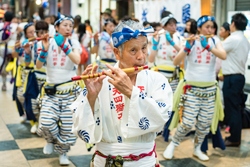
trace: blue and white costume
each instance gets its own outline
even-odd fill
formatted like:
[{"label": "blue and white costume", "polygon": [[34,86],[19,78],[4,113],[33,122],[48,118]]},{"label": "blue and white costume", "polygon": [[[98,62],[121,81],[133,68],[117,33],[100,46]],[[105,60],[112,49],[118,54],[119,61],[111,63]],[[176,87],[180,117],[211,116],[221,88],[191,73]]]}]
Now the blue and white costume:
[{"label": "blue and white costume", "polygon": [[[54,143],[54,151],[58,152],[62,154],[68,152],[70,148],[70,146],[75,144],[77,137],[71,133],[72,123],[72,113],[69,108],[69,104],[70,106],[76,98],[81,89],[81,88],[74,83],[73,82],[69,82],[73,76],[76,76],[76,66],[65,53],[61,49],[61,53],[59,53],[59,48],[55,40],[56,39],[51,39],[48,51],[48,55],[46,58],[46,66],[47,76],[46,81],[48,85],[56,86],[56,91],[54,95],[45,94],[42,100],[42,105],[40,113],[40,122],[38,132],[38,134],[42,136],[46,139],[48,143]],[[71,40],[71,45],[72,49],[81,49],[78,40]],[[65,45],[70,45],[69,41],[70,40],[66,39]],[[62,124],[59,128],[59,121]]]},{"label": "blue and white costume", "polygon": [[[136,83],[133,89],[131,100],[116,90],[114,86],[108,82],[108,77],[104,79],[102,88],[95,103],[94,116],[93,114],[90,105],[86,96],[87,92],[86,87],[74,103],[70,107],[73,112],[73,123],[72,132],[77,135],[86,142],[91,144],[96,143],[97,150],[106,155],[110,155],[117,156],[117,154],[124,156],[131,154],[139,155],[141,153],[146,153],[152,151],[154,144],[154,140],[156,137],[156,132],[160,131],[168,120],[172,111],[172,92],[167,79],[160,74],[153,71],[145,70],[138,73]],[[143,158],[142,160],[129,162],[125,162],[123,166],[125,167],[132,166],[139,166],[143,167],[155,165],[155,155]],[[94,161],[94,166],[104,166],[106,159],[96,155]],[[138,148],[140,144],[140,149]]]},{"label": "blue and white costume", "polygon": [[[137,161],[124,161],[123,165],[124,167],[137,166],[144,167],[155,166],[156,162],[154,150],[154,141],[156,137],[156,132],[160,131],[171,115],[173,98],[173,94],[167,79],[159,73],[147,70],[143,70],[138,73],[136,77],[136,82],[133,88],[130,99],[118,91],[113,85],[108,82],[109,77],[107,77],[103,80],[103,84],[96,100],[93,113],[87,98],[87,90],[85,87],[75,102],[70,107],[73,113],[73,123],[72,132],[77,135],[86,142],[91,144],[96,143],[97,152],[100,152],[105,155],[120,156],[124,157],[129,155],[133,155],[137,156],[143,153],[148,153],[153,153]],[[140,35],[146,36],[145,32],[150,31],[152,29],[133,30],[128,27],[123,27],[123,30],[112,34],[115,48],[116,47],[132,38],[136,38]],[[94,166],[103,167],[105,166],[105,160],[107,164],[109,160],[97,154],[94,158]],[[114,67],[119,68],[119,61]]]}]

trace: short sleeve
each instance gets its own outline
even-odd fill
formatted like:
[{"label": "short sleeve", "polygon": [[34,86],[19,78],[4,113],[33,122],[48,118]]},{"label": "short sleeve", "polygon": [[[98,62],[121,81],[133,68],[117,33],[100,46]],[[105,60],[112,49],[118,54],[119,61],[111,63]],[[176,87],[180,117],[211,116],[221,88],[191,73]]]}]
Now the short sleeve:
[{"label": "short sleeve", "polygon": [[234,40],[231,39],[230,36],[222,42],[223,47],[227,53],[231,51],[233,48],[234,50],[235,44],[237,46]]},{"label": "short sleeve", "polygon": [[81,46],[78,40],[73,39],[71,40],[72,48],[75,49],[79,49],[80,53],[82,52]]}]

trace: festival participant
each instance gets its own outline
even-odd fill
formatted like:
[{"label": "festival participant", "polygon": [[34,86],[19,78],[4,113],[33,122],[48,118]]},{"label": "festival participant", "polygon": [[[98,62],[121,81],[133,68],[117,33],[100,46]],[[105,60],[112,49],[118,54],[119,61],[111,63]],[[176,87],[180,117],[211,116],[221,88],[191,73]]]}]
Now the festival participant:
[{"label": "festival participant", "polygon": [[24,112],[25,112],[28,120],[30,120],[31,126],[31,133],[36,133],[38,123],[37,119],[38,119],[39,110],[37,101],[36,101],[39,91],[35,75],[33,71],[34,71],[34,63],[29,63],[35,59],[33,57],[31,60],[30,53],[30,46],[28,43],[28,39],[34,37],[35,37],[35,27],[33,23],[29,23],[25,25],[24,30],[25,38],[26,38],[22,43],[22,48],[19,47],[21,46],[16,46],[15,49],[12,54],[13,57],[18,58],[18,68],[16,69],[15,80],[13,96],[15,101],[16,101],[17,108],[21,117],[23,123],[25,120],[25,116]]},{"label": "festival participant", "polygon": [[44,21],[48,24],[49,28],[49,35],[52,36],[55,34],[55,29],[53,25],[51,24],[52,20],[51,22],[52,19],[51,16],[47,15],[44,17]]},{"label": "festival participant", "polygon": [[112,49],[113,48],[113,44],[111,39],[111,35],[113,32],[116,25],[116,23],[114,19],[112,18],[107,18],[109,19],[105,20],[104,26],[104,30],[101,34],[99,38],[98,35],[98,31],[94,36],[94,47],[91,48],[91,54],[96,54],[96,58],[99,54],[100,60],[97,62],[99,66],[98,72],[101,72],[103,68],[104,69],[108,69],[107,68],[105,65],[105,63],[109,63],[113,66],[116,62],[116,58]]},{"label": "festival participant", "polygon": [[219,36],[225,40],[226,38],[230,36],[230,27],[229,23],[225,22],[224,22],[221,28],[220,27]]},{"label": "festival participant", "polygon": [[[29,67],[32,63],[32,66],[36,67],[36,64],[35,66],[38,56],[38,48],[40,48],[41,42],[35,41],[30,44],[28,42],[24,42],[23,45],[25,46],[23,46],[25,54],[25,61],[26,67]],[[33,85],[33,86],[37,86],[36,90],[38,90],[38,94],[41,88],[42,84],[46,81],[46,73],[45,66],[44,66],[40,69],[34,68],[34,72],[37,81],[32,81],[28,80],[27,82],[37,82],[37,85]],[[38,37],[42,37],[44,35],[48,33],[48,28],[49,30],[48,24],[44,21],[42,20],[37,22],[35,26],[37,34]],[[32,108],[35,116],[37,120],[38,120],[40,107],[37,101],[38,100],[32,100]],[[38,126],[38,122],[39,121],[35,121],[32,126],[31,131],[31,133],[36,133]],[[30,77],[31,73],[31,71],[29,74]],[[27,78],[30,79],[31,77]]]},{"label": "festival participant", "polygon": [[173,92],[174,92],[178,84],[179,80],[179,68],[177,68],[173,65],[173,61],[180,49],[181,45],[181,40],[179,36],[175,33],[177,26],[177,22],[176,20],[170,12],[166,11],[165,10],[162,14],[161,24],[164,28],[158,32],[159,36],[157,35],[152,38],[152,44],[153,44],[151,53],[149,56],[149,64],[148,62],[149,67],[152,67],[155,63],[156,67],[155,67],[151,70],[155,70],[161,72],[164,76],[168,78],[171,87]]},{"label": "festival participant", "polygon": [[[104,75],[98,78],[84,80],[86,87],[74,103],[70,107],[73,112],[73,125],[72,129],[73,133],[78,135],[81,139],[88,143],[96,143],[96,151],[93,157],[94,165],[100,167],[118,165],[125,167],[138,166],[142,167],[155,166],[156,162],[155,155],[155,144],[156,132],[158,132],[169,118],[172,108],[172,92],[170,87],[166,78],[159,73],[147,70],[126,73],[122,71],[123,68],[144,66],[147,54],[147,42],[146,33],[154,32],[152,28],[143,29],[143,26],[138,22],[130,20],[121,23],[116,27],[112,36],[114,43],[114,52],[118,61],[115,67],[106,64],[109,69],[115,73],[112,74],[106,70],[103,70]],[[98,66],[89,65],[82,75],[90,74],[93,67],[93,73],[96,73]]]},{"label": "festival participant", "polygon": [[220,41],[219,37],[217,35],[218,26],[216,22],[214,20],[213,23],[212,34],[214,34],[213,39],[216,41],[214,42]]},{"label": "festival participant", "polygon": [[[61,18],[55,22],[55,28],[57,33],[49,41],[49,35],[42,36],[43,40],[42,41],[41,52],[36,62],[36,68],[42,68],[46,60],[46,69],[47,75],[45,87],[45,93],[42,99],[42,105],[40,113],[40,122],[38,130],[38,134],[44,137],[47,142],[43,150],[43,154],[50,154],[54,151],[60,153],[59,161],[61,165],[68,165],[69,161],[66,153],[70,150],[70,146],[75,144],[76,140],[76,136],[70,132],[72,125],[72,114],[69,108],[69,106],[75,99],[81,88],[71,81],[71,77],[75,76],[76,74],[77,65],[80,63],[80,52],[81,48],[79,42],[75,40],[69,40],[68,38],[73,29],[73,20],[70,16],[66,16],[60,15]],[[60,121],[60,127],[58,126]]]},{"label": "festival participant", "polygon": [[150,27],[150,23],[148,21],[144,21],[143,24],[144,29],[145,28]]},{"label": "festival participant", "polygon": [[196,20],[192,19],[188,19],[190,20],[187,20],[186,25],[186,27],[184,31],[184,37],[187,38],[191,36],[192,35],[197,33],[197,24]]},{"label": "festival participant", "polygon": [[7,11],[4,15],[5,22],[1,24],[0,28],[1,30],[0,36],[1,40],[1,42],[4,42],[5,44],[0,46],[0,69],[0,73],[2,77],[2,81],[3,83],[2,87],[2,91],[6,91],[7,90],[6,83],[7,72],[5,69],[5,68],[10,61],[11,57],[12,56],[7,56],[12,54],[17,37],[17,34],[22,31],[22,28],[19,27],[18,24],[14,23],[13,17],[14,19],[14,17],[12,12]]},{"label": "festival participant", "polygon": [[[224,115],[222,105],[221,105],[219,89],[215,78],[215,58],[218,57],[224,60],[226,59],[226,53],[221,44],[220,41],[215,42],[215,40],[211,38],[207,39],[204,35],[212,35],[212,30],[214,18],[209,16],[203,16],[198,19],[197,24],[198,30],[200,34],[198,40],[190,40],[185,43],[185,48],[180,51],[174,61],[174,65],[178,65],[187,56],[188,63],[184,79],[180,81],[174,96],[174,101],[173,105],[174,115],[169,128],[171,130],[178,125],[177,130],[171,142],[163,153],[164,158],[168,159],[172,159],[175,147],[178,146],[187,133],[190,131],[196,121],[196,130],[195,134],[193,155],[201,160],[205,161],[209,160],[209,157],[201,152],[201,145],[205,136],[209,133],[210,127],[213,134],[214,134],[218,127],[218,119],[223,120]],[[180,124],[178,124],[180,118]]]},{"label": "festival participant", "polygon": [[104,27],[103,26],[105,25],[105,21],[110,18],[112,18],[111,13],[112,15],[112,10],[110,8],[106,8],[105,11],[100,13],[100,14],[102,17],[101,24],[103,29]]},{"label": "festival participant", "polygon": [[[81,58],[81,61],[79,65],[78,64],[78,69],[77,74],[80,75],[81,75],[83,71],[82,69],[86,69],[87,65],[91,64],[91,62],[90,53],[88,48],[90,47],[91,43],[91,33],[90,35],[88,31],[86,31],[86,27],[85,24],[79,24],[79,26],[77,31],[78,37],[78,41],[81,43],[82,49],[83,50],[87,51],[83,53],[87,54],[88,58],[86,61],[88,62],[82,62],[83,60],[83,58]],[[84,66],[84,68],[81,67]]]}]

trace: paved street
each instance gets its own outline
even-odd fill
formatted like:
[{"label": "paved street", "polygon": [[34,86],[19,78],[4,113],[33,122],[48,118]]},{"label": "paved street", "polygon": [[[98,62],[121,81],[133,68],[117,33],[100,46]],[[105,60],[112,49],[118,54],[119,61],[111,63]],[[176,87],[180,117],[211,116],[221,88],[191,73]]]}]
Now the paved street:
[{"label": "paved street", "polygon": [[[42,151],[45,141],[44,139],[30,133],[30,125],[28,122],[21,125],[19,116],[17,112],[15,104],[12,100],[12,85],[7,84],[7,92],[0,91],[0,157],[0,167],[59,167],[58,154],[44,155]],[[162,137],[156,138],[156,148],[161,166],[178,167],[200,167],[204,166],[221,167],[231,167],[250,166],[250,155],[249,151],[250,147],[250,130],[243,130],[241,147],[237,148],[228,148],[224,151],[212,148],[211,140],[209,138],[209,149],[208,154],[211,160],[207,162],[202,162],[192,157],[193,139],[193,135],[186,138],[176,150],[174,156],[174,160],[168,161],[163,159],[162,154],[168,144]],[[68,155],[71,162],[70,167],[88,167],[94,150],[94,147],[91,152],[88,152],[84,143],[84,142],[78,139],[75,146],[74,145]],[[224,131],[222,131],[223,138],[225,136]],[[1,82],[0,86],[2,86]]]}]

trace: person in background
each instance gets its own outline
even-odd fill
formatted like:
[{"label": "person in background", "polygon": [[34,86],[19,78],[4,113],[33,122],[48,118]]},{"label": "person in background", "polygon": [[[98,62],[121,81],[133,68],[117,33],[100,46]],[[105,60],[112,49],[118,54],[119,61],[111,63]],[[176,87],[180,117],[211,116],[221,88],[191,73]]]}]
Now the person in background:
[{"label": "person in background", "polygon": [[156,35],[152,38],[152,43],[153,45],[151,53],[149,56],[149,64],[148,62],[149,67],[153,67],[155,65],[154,69],[155,67],[160,72],[166,77],[169,79],[169,82],[173,92],[174,92],[177,86],[179,81],[179,77],[176,76],[177,72],[176,73],[177,68],[173,65],[173,61],[180,49],[181,45],[181,40],[179,36],[175,33],[177,26],[177,21],[170,12],[166,11],[165,10],[162,14],[161,24],[163,27],[159,32],[155,32]]},{"label": "person in background", "polygon": [[153,30],[159,32],[162,28],[161,24],[158,22],[153,22],[149,24],[155,29]]},{"label": "person in background", "polygon": [[188,21],[187,19],[186,26],[186,27],[184,31],[184,38],[188,38],[190,36],[194,34],[194,36],[197,32],[197,23],[195,19],[189,19]]},{"label": "person in background", "polygon": [[31,18],[30,18],[26,21],[29,23],[35,23],[35,19]]},{"label": "person in background", "polygon": [[73,28],[75,29],[72,29],[76,32],[78,32],[76,31],[80,29],[78,29],[80,24],[81,24],[81,16],[80,15],[76,15],[74,19],[74,27]]},{"label": "person in background", "polygon": [[143,24],[144,29],[145,28],[150,27],[150,23],[148,21],[144,21]]},{"label": "person in background", "polygon": [[11,19],[11,23],[13,23],[18,24],[18,20],[17,17],[14,16],[12,20]]},{"label": "person in background", "polygon": [[91,52],[92,54],[96,54],[96,58],[98,56],[100,57],[100,61],[98,60],[99,65],[98,70],[99,73],[100,71],[101,73],[102,69],[107,69],[106,65],[104,64],[108,63],[112,65],[115,65],[116,61],[116,58],[113,51],[113,43],[111,39],[111,34],[112,34],[114,30],[116,25],[116,21],[112,18],[108,18],[106,21],[105,19],[104,30],[99,37],[98,31],[94,36],[94,47],[91,48]]},{"label": "person in background", "polygon": [[[22,123],[26,121],[26,117],[27,115],[27,119],[30,121],[31,127],[30,132],[32,133],[36,133],[38,122],[37,116],[39,112],[39,108],[38,108],[36,99],[39,92],[37,85],[37,82],[33,82],[34,80],[31,81],[33,84],[29,86],[27,86],[28,84],[33,77],[28,77],[34,74],[32,71],[34,70],[34,56],[30,57],[31,54],[29,48],[30,46],[28,40],[30,38],[34,38],[35,36],[35,28],[34,23],[30,23],[26,24],[23,30],[24,30],[25,39],[21,42],[23,47],[19,46],[16,46],[12,54],[13,58],[18,58],[18,65],[17,69],[18,69],[15,75],[15,79],[13,95],[13,99],[15,100],[18,111],[20,116],[22,120],[21,121]],[[29,94],[30,89],[32,94],[33,95]]]},{"label": "person in background", "polygon": [[51,23],[51,16],[47,15],[44,17],[44,21],[49,25],[49,35],[52,36],[55,34],[55,29],[53,25]]},{"label": "person in background", "polygon": [[34,18],[33,22],[35,23],[37,21],[41,20],[41,18],[38,13],[39,12],[35,12],[33,15],[33,20]]},{"label": "person in background", "polygon": [[46,70],[47,74],[45,87],[45,93],[43,97],[41,110],[40,113],[40,122],[38,130],[38,134],[44,137],[47,142],[43,150],[44,154],[50,154],[54,151],[60,153],[59,160],[60,165],[69,165],[69,160],[67,156],[67,152],[69,151],[71,146],[75,144],[77,137],[71,133],[72,125],[72,113],[68,107],[74,101],[81,89],[75,82],[71,82],[71,77],[76,76],[76,67],[80,62],[80,55],[81,49],[80,45],[78,41],[73,39],[69,40],[68,38],[73,29],[74,21],[70,16],[66,16],[60,15],[60,19],[55,22],[55,28],[57,33],[49,41],[49,35],[47,34],[43,36],[40,54],[36,62],[36,66],[38,69],[42,68],[46,60]]},{"label": "person in background", "polygon": [[[25,62],[26,68],[29,67],[34,67],[34,72],[33,70],[29,72],[29,76],[27,79],[27,85],[29,85],[29,88],[26,89],[31,89],[29,93],[32,92],[35,100],[31,99],[31,104],[33,112],[34,115],[36,119],[32,120],[31,123],[32,127],[30,131],[31,131],[32,134],[35,134],[37,130],[38,126],[38,121],[40,109],[37,99],[39,92],[40,89],[43,84],[46,80],[46,69],[44,65],[41,69],[36,69],[36,63],[39,53],[38,48],[42,47],[41,46],[41,41],[34,40],[32,44],[30,44],[26,39],[23,43],[23,45],[25,56]],[[48,33],[48,25],[45,21],[41,20],[35,24],[36,34],[36,35],[41,38],[43,34],[44,35]],[[27,110],[27,103],[25,103],[25,107]],[[34,84],[29,84],[32,82]],[[34,76],[36,77],[32,77],[32,75]],[[34,87],[32,89],[30,87]],[[27,100],[26,98],[25,101]]]},{"label": "person in background", "polygon": [[102,18],[101,22],[102,28],[101,26],[102,30],[104,30],[105,20],[110,19],[108,18],[112,18],[111,13],[112,15],[112,10],[110,8],[106,8],[104,12],[101,13]]},{"label": "person in background", "polygon": [[91,35],[93,32],[93,30],[90,24],[90,20],[85,20],[86,31],[88,31]]},{"label": "person in background", "polygon": [[179,145],[186,135],[192,128],[195,124],[196,129],[194,140],[194,145],[193,156],[194,156],[203,161],[208,161],[210,158],[201,151],[201,145],[206,135],[208,134],[211,126],[213,134],[216,132],[218,125],[218,119],[222,120],[224,116],[220,99],[220,93],[219,93],[215,76],[215,56],[225,60],[227,56],[220,41],[214,42],[212,38],[207,39],[204,35],[210,35],[214,32],[212,30],[214,17],[204,15],[199,18],[197,22],[197,29],[200,35],[197,40],[187,40],[185,46],[178,54],[174,60],[174,65],[180,64],[187,55],[187,69],[185,73],[184,79],[180,81],[174,95],[174,103],[173,108],[174,114],[169,128],[171,131],[174,127],[178,126],[173,138],[171,142],[163,153],[164,159],[172,159],[175,148]]},{"label": "person in background", "polygon": [[101,13],[103,20],[107,20],[107,19],[112,17],[111,14],[112,14],[112,10],[110,8],[106,8],[104,12],[102,13]]},{"label": "person in background", "polygon": [[[87,65],[91,64],[91,62],[90,53],[88,48],[90,47],[91,43],[91,35],[93,35],[88,33],[90,32],[86,31],[86,27],[85,24],[79,24],[79,26],[77,32],[78,36],[78,40],[80,43],[82,47],[82,49],[85,49],[86,50],[88,54],[88,58],[87,62],[83,64],[81,60],[80,65],[79,63],[78,68],[77,75],[81,75],[83,71],[83,69],[85,69]],[[84,68],[81,67],[84,65]]]},{"label": "person in background", "polygon": [[54,15],[49,16],[51,17],[51,24],[54,25],[54,24],[57,19],[58,18]]},{"label": "person in background", "polygon": [[[222,72],[221,66],[222,62],[222,60],[218,58],[216,58],[216,75],[220,89],[222,103],[224,107],[224,102],[223,93],[222,88],[223,90],[223,82],[224,78]],[[229,23],[225,22],[224,22],[220,29],[219,33],[219,37],[220,37],[224,40],[230,36],[230,27]],[[230,127],[228,126],[227,125],[225,118],[224,121],[220,122],[220,125],[221,127],[226,126],[225,131],[225,133],[229,133]]]},{"label": "person in background", "polygon": [[131,20],[131,17],[127,15],[125,15],[121,20],[121,22]]},{"label": "person in background", "polygon": [[217,33],[218,27],[216,22],[214,20],[213,22],[213,26],[212,30],[213,34],[214,34],[213,39],[217,41],[215,42],[219,41],[220,41],[220,40],[217,35]]},{"label": "person in background", "polygon": [[225,109],[224,107],[225,116],[225,120],[230,127],[230,131],[231,136],[225,138],[225,144],[227,147],[234,146],[238,147],[241,143],[242,118],[242,106],[244,106],[243,92],[243,88],[245,84],[245,66],[247,61],[250,48],[250,45],[243,32],[246,28],[248,21],[245,15],[240,13],[236,13],[238,14],[233,15],[230,27],[230,31],[231,35],[225,39],[222,43],[223,46],[226,51],[227,55],[227,59],[222,62],[222,72],[224,77],[223,92],[224,101]]},{"label": "person in background", "polygon": [[78,29],[79,25],[81,22],[81,17],[82,16],[79,15],[75,16],[74,21],[74,25],[72,33],[70,37],[68,38],[71,39],[78,40]]},{"label": "person in background", "polygon": [[22,21],[21,16],[17,16],[17,21],[18,19],[17,23],[19,24],[23,22]]},{"label": "person in background", "polygon": [[230,24],[226,22],[225,21],[220,29],[219,34],[219,35],[222,39],[223,37],[223,41],[224,40],[230,36]]},{"label": "person in background", "polygon": [[[188,21],[187,19],[186,26],[186,27],[184,31],[184,38],[188,38],[192,35],[196,35],[197,33],[197,23],[195,19],[189,19]],[[183,67],[186,71],[187,63],[187,56],[184,61]]]},{"label": "person in background", "polygon": [[[13,21],[14,16],[12,12],[6,12],[4,15],[5,22],[0,24],[0,27],[1,31],[0,36],[1,42],[2,42],[6,41],[7,45],[1,45],[0,48],[0,60],[2,60],[2,62],[0,64],[0,72],[2,79],[3,84],[2,87],[2,91],[6,91],[7,89],[6,83],[7,77],[8,72],[6,71],[6,67],[10,61],[11,57],[11,55],[13,51],[17,37],[17,34],[23,31],[24,30],[15,23]],[[9,32],[10,32],[8,37],[3,34]]]}]

